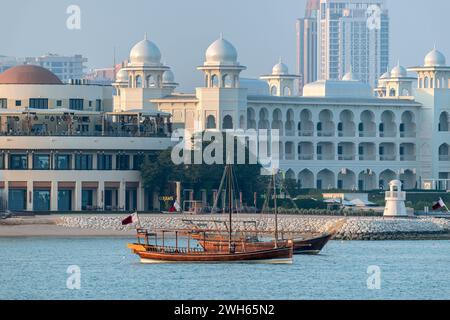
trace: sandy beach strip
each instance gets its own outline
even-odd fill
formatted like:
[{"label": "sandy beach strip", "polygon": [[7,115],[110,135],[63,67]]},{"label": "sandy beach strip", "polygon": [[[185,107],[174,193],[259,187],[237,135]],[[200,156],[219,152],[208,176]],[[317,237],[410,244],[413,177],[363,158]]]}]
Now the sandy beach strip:
[{"label": "sandy beach strip", "polygon": [[120,237],[127,238],[134,237],[136,233],[135,230],[124,231],[106,230],[87,229],[77,228],[70,228],[56,225],[58,217],[43,217],[42,218],[20,219],[14,219],[0,220],[0,238],[11,238],[18,237],[22,238],[27,237],[58,237],[62,238],[81,237]]}]

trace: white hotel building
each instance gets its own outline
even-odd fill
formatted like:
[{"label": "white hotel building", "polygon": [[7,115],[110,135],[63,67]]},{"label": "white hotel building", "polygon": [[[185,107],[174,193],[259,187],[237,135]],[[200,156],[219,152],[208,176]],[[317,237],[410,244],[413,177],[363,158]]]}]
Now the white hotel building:
[{"label": "white hotel building", "polygon": [[303,97],[294,95],[294,82],[296,78],[281,61],[273,69],[271,74],[262,76],[260,80],[241,79],[240,74],[246,68],[239,63],[237,51],[231,43],[221,37],[207,48],[204,64],[197,69],[204,74],[204,85],[191,94],[177,93],[174,76],[170,68],[161,63],[161,52],[154,43],[145,38],[131,49],[129,64],[117,74],[113,94],[108,87],[74,84],[65,86],[43,69],[28,70],[25,77],[18,69],[12,69],[0,76],[0,189],[10,208],[17,210],[62,211],[97,210],[148,210],[156,198],[144,189],[138,166],[150,152],[167,148],[171,145],[169,134],[173,128],[208,130],[239,129],[278,129],[281,133],[281,165],[287,177],[298,180],[303,188],[362,190],[386,189],[390,181],[399,178],[406,188],[447,189],[450,178],[450,70],[443,55],[435,49],[426,56],[424,65],[408,69],[417,74],[417,78],[409,76],[407,70],[400,66],[383,75],[375,91],[349,73],[340,80],[324,80],[305,85]]}]

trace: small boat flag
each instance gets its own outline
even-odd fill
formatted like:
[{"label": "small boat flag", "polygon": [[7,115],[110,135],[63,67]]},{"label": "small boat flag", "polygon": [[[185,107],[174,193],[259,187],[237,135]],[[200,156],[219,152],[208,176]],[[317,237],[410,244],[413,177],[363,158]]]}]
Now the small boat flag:
[{"label": "small boat flag", "polygon": [[437,203],[433,205],[432,209],[435,211],[439,210],[440,209],[445,207],[446,209],[447,207],[443,200],[442,199],[441,197]]},{"label": "small boat flag", "polygon": [[122,221],[122,225],[128,225],[136,223],[139,223],[139,218],[137,213],[134,213],[126,218]]}]

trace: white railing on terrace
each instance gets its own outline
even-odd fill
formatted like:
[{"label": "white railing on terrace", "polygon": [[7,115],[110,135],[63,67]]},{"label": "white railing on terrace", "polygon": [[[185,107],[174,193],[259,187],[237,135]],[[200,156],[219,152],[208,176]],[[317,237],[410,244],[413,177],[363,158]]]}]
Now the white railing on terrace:
[{"label": "white railing on terrace", "polygon": [[380,157],[380,161],[396,161],[396,158],[398,158],[394,155],[381,155]]},{"label": "white railing on terrace", "polygon": [[317,136],[322,137],[333,137],[335,136],[335,132],[333,131],[318,131],[317,134]]},{"label": "white railing on terrace", "polygon": [[365,131],[363,132],[359,132],[359,137],[376,137],[376,131]]},{"label": "white railing on terrace", "polygon": [[308,137],[312,137],[314,135],[314,131],[310,130],[312,131],[308,131],[304,130],[306,131],[299,131],[299,136]]},{"label": "white railing on terrace", "polygon": [[304,161],[307,160],[314,160],[314,156],[313,154],[307,155],[303,154],[305,155],[300,155],[298,156],[298,160]]},{"label": "white railing on terrace", "polygon": [[338,160],[343,161],[354,161],[355,159],[355,155],[338,155]]},{"label": "white railing on terrace", "polygon": [[400,161],[416,161],[417,157],[414,155],[401,155],[400,157]]}]

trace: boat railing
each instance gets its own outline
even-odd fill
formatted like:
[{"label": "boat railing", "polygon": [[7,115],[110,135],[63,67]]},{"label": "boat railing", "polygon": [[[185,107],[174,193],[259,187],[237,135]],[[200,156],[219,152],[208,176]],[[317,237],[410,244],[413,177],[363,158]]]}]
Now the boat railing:
[{"label": "boat railing", "polygon": [[204,249],[194,248],[179,247],[165,246],[156,246],[152,245],[145,248],[150,252],[160,253],[187,254],[204,253]]}]

